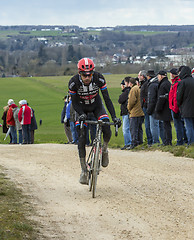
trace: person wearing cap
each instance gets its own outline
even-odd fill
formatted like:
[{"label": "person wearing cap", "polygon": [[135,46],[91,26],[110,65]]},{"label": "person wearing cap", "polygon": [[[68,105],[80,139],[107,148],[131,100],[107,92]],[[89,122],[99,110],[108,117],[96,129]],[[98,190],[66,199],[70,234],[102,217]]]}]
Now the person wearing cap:
[{"label": "person wearing cap", "polygon": [[156,115],[156,119],[160,120],[163,122],[164,138],[164,145],[172,145],[172,131],[171,122],[172,118],[171,115],[171,111],[169,107],[168,96],[170,90],[171,84],[167,76],[167,72],[163,70],[162,70],[158,72],[158,79],[159,83],[158,88],[158,96],[156,105],[155,110],[157,114]]},{"label": "person wearing cap", "polygon": [[19,121],[18,116],[18,114],[20,109],[21,108],[17,107],[13,109],[13,115],[15,122],[16,131],[18,132],[19,139],[18,143],[21,144],[22,144],[23,139],[22,132],[22,126]]},{"label": "person wearing cap", "polygon": [[25,100],[20,100],[19,103],[20,107],[21,107],[18,114],[18,118],[22,126],[23,142],[22,144],[31,144],[31,128],[30,130],[31,123],[31,119],[33,116],[33,112],[31,108],[27,105],[27,101]]},{"label": "person wearing cap", "polygon": [[10,131],[12,139],[11,144],[17,144],[17,133],[15,125],[14,115],[13,115],[15,110],[17,107],[17,106],[14,101],[13,99],[9,99],[8,102],[9,109],[8,109],[6,121],[7,126],[10,128]]},{"label": "person wearing cap", "polygon": [[129,113],[127,107],[128,97],[131,87],[129,85],[129,81],[131,77],[127,76],[129,77],[125,77],[123,81],[121,83],[122,86],[124,81],[124,86],[125,86],[123,90],[122,89],[122,93],[119,97],[118,102],[119,103],[121,108],[120,115],[122,116],[122,120],[123,124],[122,123],[122,128],[124,139],[124,147],[121,148],[121,150],[124,150],[131,145],[131,139],[130,128],[130,124]]},{"label": "person wearing cap", "polygon": [[194,101],[194,79],[191,75],[191,68],[187,66],[182,66],[181,70],[180,71],[179,76],[181,80],[178,84],[177,91],[177,104],[180,110],[180,111],[185,123],[186,132],[188,141],[188,145],[194,143],[194,109],[193,105]]},{"label": "person wearing cap", "polygon": [[144,120],[144,113],[141,107],[140,96],[140,89],[136,82],[136,79],[134,78],[130,78],[129,81],[129,85],[131,88],[130,93],[129,91],[128,102],[127,106],[130,116],[130,124],[131,142],[131,146],[127,147],[126,150],[130,150],[143,143],[143,135],[142,124]]},{"label": "person wearing cap", "polygon": [[121,82],[120,87],[121,85],[121,90],[123,91],[125,87],[125,83],[124,78]]},{"label": "person wearing cap", "polygon": [[160,143],[159,137],[161,137],[161,138],[163,142],[163,127],[161,121],[160,121],[157,119],[156,118],[155,105],[156,107],[158,88],[158,83],[159,85],[158,79],[154,71],[152,70],[148,70],[146,75],[148,80],[148,86],[147,105],[147,112],[149,116],[150,124],[150,128],[152,136],[152,144],[155,144]]},{"label": "person wearing cap", "polygon": [[181,81],[178,75],[178,69],[174,68],[173,68],[169,71],[171,80],[172,83],[171,86],[169,93],[169,107],[171,110],[172,117],[174,122],[174,126],[176,131],[177,141],[176,145],[183,145],[185,141],[186,142],[187,142],[186,131],[184,126],[184,122],[181,116],[177,102],[176,95],[177,97],[177,87],[179,82]]},{"label": "person wearing cap", "polygon": [[61,123],[64,124],[64,128],[66,136],[68,141],[67,140],[66,144],[69,144],[73,142],[72,131],[71,133],[70,125],[67,120],[66,113],[66,109],[69,102],[69,95],[67,95],[62,99],[64,100],[64,104],[61,114]]},{"label": "person wearing cap", "polygon": [[146,76],[146,72],[145,70],[141,70],[138,74],[140,90],[140,94],[141,106],[145,116],[145,128],[147,139],[147,143],[149,147],[152,143],[152,136],[150,128],[150,123],[149,116],[147,112],[147,104],[148,86],[148,81]]}]

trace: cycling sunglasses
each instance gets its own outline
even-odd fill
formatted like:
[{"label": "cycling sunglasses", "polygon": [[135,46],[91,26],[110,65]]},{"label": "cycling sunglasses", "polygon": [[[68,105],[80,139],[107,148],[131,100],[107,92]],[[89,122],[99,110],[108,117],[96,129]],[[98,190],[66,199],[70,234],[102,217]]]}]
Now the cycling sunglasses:
[{"label": "cycling sunglasses", "polygon": [[91,77],[93,74],[93,72],[87,72],[89,73],[84,72],[80,72],[81,76],[86,77],[84,78],[89,77]]}]

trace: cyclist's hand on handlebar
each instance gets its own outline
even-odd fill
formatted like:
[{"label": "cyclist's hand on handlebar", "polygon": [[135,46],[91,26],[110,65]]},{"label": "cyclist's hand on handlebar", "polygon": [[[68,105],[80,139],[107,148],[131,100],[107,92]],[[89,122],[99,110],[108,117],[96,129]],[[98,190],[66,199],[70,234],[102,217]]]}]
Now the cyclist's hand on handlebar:
[{"label": "cyclist's hand on handlebar", "polygon": [[121,119],[115,117],[113,120],[113,121],[116,127],[117,124],[119,128],[120,127],[122,123],[121,120]]},{"label": "cyclist's hand on handlebar", "polygon": [[81,114],[78,118],[79,122],[81,123],[83,120],[83,122],[87,119],[87,115],[85,113]]}]

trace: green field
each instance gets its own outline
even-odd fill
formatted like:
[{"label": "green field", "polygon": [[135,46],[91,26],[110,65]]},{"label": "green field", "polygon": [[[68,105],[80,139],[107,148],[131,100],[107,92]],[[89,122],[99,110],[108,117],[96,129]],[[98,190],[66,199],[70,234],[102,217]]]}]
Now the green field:
[{"label": "green field", "polygon": [[[0,115],[3,116],[3,108],[7,103],[8,99],[13,98],[16,104],[22,99],[26,99],[31,107],[35,110],[35,114],[38,125],[39,125],[39,120],[42,119],[42,125],[38,127],[35,133],[35,143],[39,143],[52,142],[62,143],[66,142],[66,137],[64,131],[63,124],[60,123],[61,113],[64,104],[63,97],[67,94],[68,88],[68,82],[71,76],[62,76],[60,77],[40,77],[18,78],[0,78],[1,85],[0,92],[1,96],[0,101]],[[120,85],[121,80],[127,75],[106,75],[107,84],[109,88],[109,93],[114,104],[118,117],[120,112],[120,106],[118,103],[118,96],[121,94]],[[121,128],[118,138],[112,137],[111,144],[116,146],[124,144]],[[0,137],[0,143],[8,143],[9,138],[5,141],[3,140],[5,136],[1,130]]]},{"label": "green field", "polygon": [[[56,77],[39,77],[17,78],[0,78],[0,115],[3,116],[3,108],[7,103],[8,99],[13,98],[16,104],[22,99],[26,99],[31,107],[35,110],[35,114],[38,125],[38,130],[35,131],[35,143],[64,143],[67,141],[64,130],[64,126],[61,123],[61,114],[64,104],[63,97],[67,94],[68,88],[68,83],[71,76],[60,76]],[[120,117],[120,106],[118,103],[118,98],[121,93],[120,84],[125,75],[110,74],[105,76],[109,90],[109,94],[113,102],[118,117]],[[177,156],[186,156],[194,158],[194,146],[187,148],[182,146],[178,147],[173,147],[176,143],[176,138],[175,129],[172,122],[173,146],[165,147],[157,147],[157,149],[171,152]],[[121,147],[124,145],[124,141],[122,132],[122,128],[119,128],[119,137],[112,136],[109,146],[115,148]],[[2,129],[0,129],[0,144],[9,144],[9,138],[4,141],[5,134],[2,133]],[[139,149],[147,149],[146,141],[144,141],[144,145],[136,148]],[[42,119],[42,125],[39,126],[40,119]],[[144,131],[144,140],[146,140],[145,129]],[[137,75],[129,75],[133,77]],[[154,151],[155,147],[152,148]]]}]

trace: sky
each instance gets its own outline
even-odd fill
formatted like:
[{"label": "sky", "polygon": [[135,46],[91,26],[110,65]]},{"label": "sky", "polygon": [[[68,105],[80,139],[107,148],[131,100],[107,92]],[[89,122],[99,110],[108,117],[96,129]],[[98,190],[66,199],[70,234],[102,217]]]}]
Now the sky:
[{"label": "sky", "polygon": [[60,25],[64,26],[71,25],[76,25],[83,28],[90,27],[106,27],[142,25],[194,25],[194,7],[193,0],[117,0],[50,0],[34,0],[30,1],[26,0],[7,0],[1,1],[0,22],[0,26],[23,25]]}]

